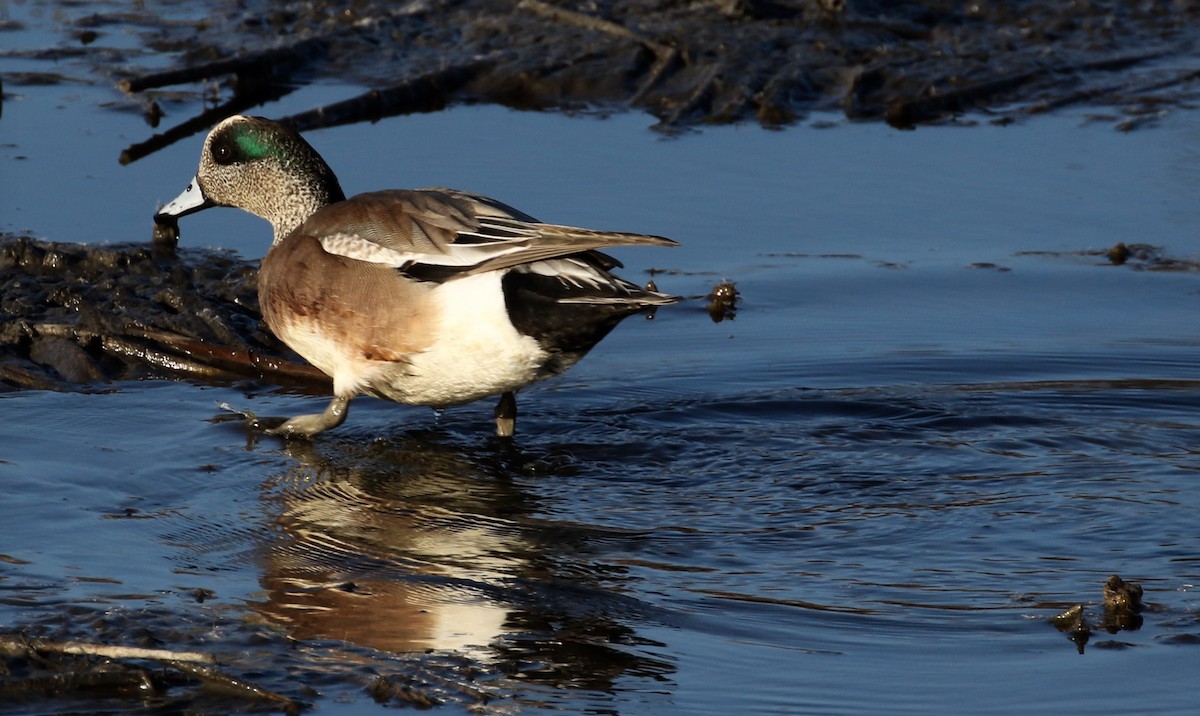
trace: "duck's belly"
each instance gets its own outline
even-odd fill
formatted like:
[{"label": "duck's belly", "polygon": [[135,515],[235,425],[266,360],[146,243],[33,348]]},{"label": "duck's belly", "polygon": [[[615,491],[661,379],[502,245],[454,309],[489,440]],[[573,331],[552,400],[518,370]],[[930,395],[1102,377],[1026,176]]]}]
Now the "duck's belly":
[{"label": "duck's belly", "polygon": [[407,404],[433,406],[437,407],[464,403],[518,389],[541,378],[536,356],[515,355],[510,357],[499,356],[494,352],[482,352],[474,354],[469,350],[449,352],[439,351],[435,348],[408,366],[382,366],[364,388],[363,393]]}]

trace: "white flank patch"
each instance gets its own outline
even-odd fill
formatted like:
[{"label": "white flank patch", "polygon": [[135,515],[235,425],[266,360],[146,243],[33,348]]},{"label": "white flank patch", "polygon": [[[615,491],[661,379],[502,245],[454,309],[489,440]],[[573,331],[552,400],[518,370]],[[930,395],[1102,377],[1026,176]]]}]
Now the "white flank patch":
[{"label": "white flank patch", "polygon": [[448,405],[462,403],[516,389],[533,381],[547,354],[533,338],[520,334],[509,321],[501,285],[502,272],[485,273],[445,282],[433,292],[435,310],[441,313],[435,341],[428,351],[412,356],[403,376],[396,376],[388,386],[382,374],[373,383],[373,388],[388,398],[402,402],[425,405]]}]

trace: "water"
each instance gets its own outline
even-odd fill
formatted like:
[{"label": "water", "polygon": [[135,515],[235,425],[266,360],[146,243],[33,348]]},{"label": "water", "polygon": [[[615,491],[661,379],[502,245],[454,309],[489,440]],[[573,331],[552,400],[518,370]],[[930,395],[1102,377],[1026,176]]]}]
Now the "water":
[{"label": "water", "polygon": [[[523,392],[520,434],[512,446],[489,439],[490,404],[433,413],[359,398],[346,425],[307,446],[249,439],[236,422],[219,422],[218,402],[277,416],[319,408],[321,401],[259,387],[123,382],[90,394],[0,393],[0,623],[43,628],[63,614],[131,615],[178,631],[265,687],[308,700],[320,714],[378,712],[365,687],[378,673],[405,679],[443,701],[442,711],[610,713],[1193,713],[1197,603],[1200,412],[1196,270],[1110,265],[1097,251],[1121,242],[1157,244],[1167,256],[1191,262],[1200,248],[1200,115],[1180,112],[1157,129],[1124,135],[1075,115],[1040,118],[1025,125],[925,128],[906,134],[876,126],[717,129],[667,140],[647,131],[645,117],[578,118],[468,108],[310,134],[351,192],[387,186],[450,185],[493,195],[549,220],[668,235],[683,248],[621,252],[632,278],[655,266],[659,288],[691,297],[650,321],[630,319],[565,377]],[[0,226],[66,242],[146,239],[155,203],[174,197],[195,171],[199,137],[125,168],[115,162],[121,148],[149,133],[136,114],[97,106],[113,95],[105,86],[6,86],[0,130]],[[269,228],[235,212],[210,211],[182,222],[183,241],[262,255]],[[1101,586],[1113,572],[1143,584],[1149,605],[1140,630],[1102,630]],[[699,299],[722,277],[735,281],[745,297],[735,321],[713,324]],[[1095,628],[1082,654],[1048,619],[1080,603]],[[350,88],[316,85],[260,112],[278,116],[350,94]],[[90,626],[69,615],[59,629],[86,638]],[[49,713],[75,702],[35,703]]]}]

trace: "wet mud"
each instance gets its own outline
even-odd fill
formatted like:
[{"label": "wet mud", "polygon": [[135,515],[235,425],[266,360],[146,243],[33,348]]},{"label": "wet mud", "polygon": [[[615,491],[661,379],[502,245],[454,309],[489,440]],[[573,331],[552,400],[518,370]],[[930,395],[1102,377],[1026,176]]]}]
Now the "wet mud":
[{"label": "wet mud", "polygon": [[232,253],[146,244],[95,246],[43,241],[29,237],[0,235],[0,272],[6,277],[0,304],[0,387],[35,389],[101,388],[108,381],[160,377],[187,377],[224,383],[248,378],[321,390],[328,380],[316,370],[297,361],[262,325],[257,303],[257,262],[244,261]]}]

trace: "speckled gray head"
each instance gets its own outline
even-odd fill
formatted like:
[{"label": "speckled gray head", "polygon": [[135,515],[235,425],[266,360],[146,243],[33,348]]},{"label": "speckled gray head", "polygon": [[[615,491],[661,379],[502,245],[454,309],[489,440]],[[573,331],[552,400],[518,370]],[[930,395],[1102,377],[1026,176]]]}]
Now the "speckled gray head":
[{"label": "speckled gray head", "polygon": [[324,206],[345,199],[335,174],[316,151],[295,131],[265,119],[238,115],[226,119],[215,127],[206,138],[196,176],[184,191],[155,214],[155,222],[164,223],[212,206],[229,206],[242,209],[268,220],[273,225],[276,244],[316,211]]}]

